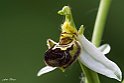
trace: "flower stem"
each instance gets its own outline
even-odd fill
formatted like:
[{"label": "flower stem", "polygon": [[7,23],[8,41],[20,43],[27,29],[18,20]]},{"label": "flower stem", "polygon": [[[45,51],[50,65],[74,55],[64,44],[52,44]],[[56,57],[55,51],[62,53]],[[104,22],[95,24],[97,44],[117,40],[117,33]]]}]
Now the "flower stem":
[{"label": "flower stem", "polygon": [[124,80],[121,82],[124,83]]},{"label": "flower stem", "polygon": [[[83,72],[85,76],[85,78],[84,83],[100,83],[97,73],[93,72],[93,71],[86,67],[82,64],[81,64],[80,60],[79,63]],[[82,78],[83,78],[83,77],[82,76]]]},{"label": "flower stem", "polygon": [[[103,33],[106,20],[109,9],[111,2],[111,0],[101,0],[100,3],[97,15],[95,24],[93,33],[92,40],[93,44],[97,46],[98,47],[100,45]],[[83,71],[86,77],[85,83],[100,83],[99,77],[98,77],[97,73],[91,70],[84,66],[85,65],[80,64]]]},{"label": "flower stem", "polygon": [[99,46],[100,45],[103,33],[105,24],[106,22],[107,15],[110,7],[111,1],[112,0],[101,0],[100,3],[99,9],[97,15],[96,21],[95,24],[92,38],[92,42],[97,46]]}]

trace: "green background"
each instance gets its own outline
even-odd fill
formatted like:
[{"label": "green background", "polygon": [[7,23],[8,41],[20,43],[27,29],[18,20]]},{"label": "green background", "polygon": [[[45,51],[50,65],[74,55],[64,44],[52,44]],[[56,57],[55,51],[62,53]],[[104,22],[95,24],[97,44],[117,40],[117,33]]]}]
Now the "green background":
[{"label": "green background", "polygon": [[[0,83],[80,83],[81,77],[81,71],[80,67],[78,63],[75,63],[64,72],[64,73],[60,70],[56,70],[52,72],[39,77],[36,76],[39,69],[45,66],[44,61],[43,63],[44,52],[47,50],[46,41],[49,37],[50,38],[56,41],[58,41],[60,32],[60,26],[64,20],[62,16],[58,15],[57,12],[59,10],[65,5],[69,5],[71,8],[73,12],[74,19],[77,26],[78,28],[82,23],[85,27],[85,35],[90,41],[91,37],[96,15],[99,2],[99,0],[45,0],[24,0],[26,1],[18,0],[1,0],[0,3]],[[111,7],[106,24],[104,34],[102,41],[102,43],[109,43],[112,47],[111,51],[107,56],[108,58],[117,63],[120,68],[124,73],[124,53],[123,55],[124,46],[124,0],[113,0]],[[113,79],[111,79],[101,75],[99,75],[100,77],[101,83],[119,83],[119,82]],[[12,80],[5,81],[1,81],[6,78],[7,79],[8,79],[12,78],[17,80],[15,81],[10,81]]]}]

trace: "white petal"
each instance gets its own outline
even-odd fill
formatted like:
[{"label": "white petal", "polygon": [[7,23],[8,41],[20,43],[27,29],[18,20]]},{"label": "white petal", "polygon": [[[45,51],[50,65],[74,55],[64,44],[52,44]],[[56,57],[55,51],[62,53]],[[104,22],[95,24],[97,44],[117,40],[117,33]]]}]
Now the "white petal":
[{"label": "white petal", "polygon": [[103,54],[105,54],[109,53],[111,48],[109,44],[105,44],[101,46],[98,48]]},{"label": "white petal", "polygon": [[55,70],[57,67],[53,67],[47,66],[43,68],[38,72],[37,76],[40,76],[51,71]]},{"label": "white petal", "polygon": [[82,45],[82,50],[80,55],[79,58],[82,63],[90,69],[96,72],[111,78],[117,79],[117,80],[121,81],[122,77],[122,73],[118,66],[113,62],[105,57],[105,55],[99,50],[97,50],[99,49],[94,46],[96,45],[94,45],[89,41],[82,35],[79,35],[79,40]]}]

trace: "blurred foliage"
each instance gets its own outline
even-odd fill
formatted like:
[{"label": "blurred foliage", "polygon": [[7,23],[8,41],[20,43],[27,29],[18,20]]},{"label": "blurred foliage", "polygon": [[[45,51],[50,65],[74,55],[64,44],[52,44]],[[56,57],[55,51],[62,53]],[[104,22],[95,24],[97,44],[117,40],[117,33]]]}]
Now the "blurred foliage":
[{"label": "blurred foliage", "polygon": [[[57,11],[61,9],[64,5],[69,5],[72,9],[73,14],[75,22],[78,28],[82,23],[85,27],[85,34],[89,40],[90,39],[91,39],[92,32],[96,15],[99,2],[99,0],[93,0],[95,1],[89,0],[51,0],[53,1],[45,0],[1,0],[0,3],[0,39],[1,37],[0,44],[0,67],[1,65],[0,72],[0,83],[2,82],[2,79],[7,78],[14,78],[16,79],[15,83],[59,83],[79,83],[81,79],[81,70],[78,63],[73,64],[72,66],[67,69],[64,73],[60,70],[56,70],[52,72],[39,77],[36,76],[40,68],[45,66],[44,61],[43,63],[44,52],[47,50],[46,41],[48,38],[52,38],[53,40],[58,41],[60,32],[60,26],[63,21],[63,17],[57,14]],[[109,59],[110,59],[118,64],[120,68],[124,71],[124,65],[123,67],[124,61],[123,62],[124,37],[123,39],[124,33],[124,9],[123,11],[124,5],[123,6],[124,1],[122,0],[113,0],[106,24],[103,38],[102,43],[108,43],[110,44],[112,48],[111,52],[107,55]],[[113,79],[111,79],[101,75],[99,75],[101,80],[101,83],[119,83],[119,82]],[[6,83],[10,83],[10,81],[6,81]]]}]

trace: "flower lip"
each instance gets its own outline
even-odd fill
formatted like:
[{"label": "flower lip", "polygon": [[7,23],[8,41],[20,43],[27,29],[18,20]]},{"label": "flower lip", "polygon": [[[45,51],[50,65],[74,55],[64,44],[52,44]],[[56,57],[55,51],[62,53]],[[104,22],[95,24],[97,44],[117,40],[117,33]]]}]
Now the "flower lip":
[{"label": "flower lip", "polygon": [[49,49],[45,54],[45,60],[48,65],[54,67],[60,67],[66,64],[70,61],[71,57],[67,50],[65,51],[63,51],[59,48],[57,48],[53,50]]},{"label": "flower lip", "polygon": [[71,59],[72,58],[69,52],[69,51],[73,49],[73,44],[72,46],[68,48],[65,50],[61,50],[61,48],[57,48],[53,49],[51,49],[55,47],[50,48],[45,54],[45,61],[47,64],[48,65],[54,67],[62,67],[68,63]]},{"label": "flower lip", "polygon": [[59,45],[58,47],[58,44],[55,45],[46,51],[45,56],[45,63],[50,66],[55,67],[59,67],[66,68],[70,65],[76,60],[77,60],[77,58],[79,55],[80,51],[80,47],[78,42],[74,40],[74,41],[70,43],[72,44],[64,45]]}]

